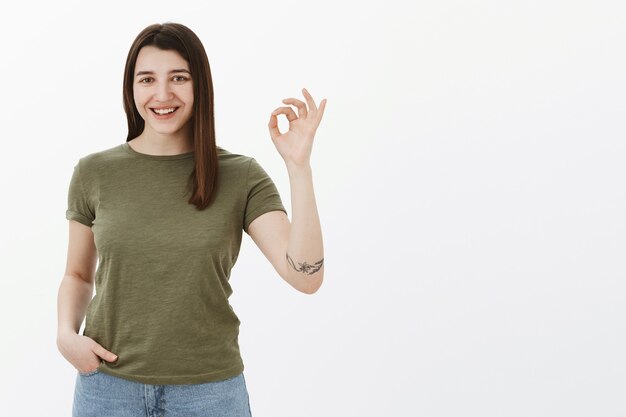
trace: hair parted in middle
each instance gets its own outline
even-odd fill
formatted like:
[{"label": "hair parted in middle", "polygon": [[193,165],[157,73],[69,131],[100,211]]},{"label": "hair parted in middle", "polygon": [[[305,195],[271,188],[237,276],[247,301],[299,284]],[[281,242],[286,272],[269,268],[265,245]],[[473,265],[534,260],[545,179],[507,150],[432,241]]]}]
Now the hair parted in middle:
[{"label": "hair parted in middle", "polygon": [[145,122],[139,113],[134,102],[133,86],[136,61],[140,50],[145,46],[153,46],[163,50],[175,50],[188,62],[193,82],[193,113],[190,120],[193,126],[194,170],[189,176],[188,187],[191,193],[188,203],[193,204],[200,210],[207,208],[214,199],[218,182],[218,160],[215,133],[214,110],[214,92],[209,62],[203,44],[192,30],[179,23],[167,22],[162,24],[153,24],[143,29],[137,36],[130,47],[125,66],[123,84],[123,102],[128,124],[127,142],[140,135],[144,130]]}]

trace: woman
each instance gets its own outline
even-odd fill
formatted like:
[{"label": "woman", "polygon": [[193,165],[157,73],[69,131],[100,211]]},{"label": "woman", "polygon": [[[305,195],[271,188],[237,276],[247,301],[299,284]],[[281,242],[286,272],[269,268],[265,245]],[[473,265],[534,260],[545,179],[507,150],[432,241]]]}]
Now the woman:
[{"label": "woman", "polygon": [[[250,416],[250,411],[238,341],[239,320],[227,300],[232,292],[228,279],[239,252],[243,231],[247,232],[281,277],[297,290],[310,295],[318,290],[323,280],[323,243],[313,188],[310,161],[313,137],[323,115],[326,100],[322,100],[318,109],[310,94],[303,88],[306,103],[291,97],[282,101],[298,107],[298,116],[288,105],[272,111],[268,125],[271,139],[285,163],[290,178],[293,224],[288,218],[275,184],[254,158],[229,152],[215,143],[212,77],[206,53],[200,39],[183,24],[167,23],[148,26],[136,38],[129,52],[124,73],[124,103],[129,130],[125,143],[81,158],[75,166],[68,192],[69,247],[66,271],[58,292],[58,349],[78,371],[73,406],[73,416],[206,416]],[[281,134],[277,125],[277,116],[284,113],[290,124],[289,131]],[[78,333],[84,317],[86,321],[82,336]],[[94,281],[97,293],[92,300]]]}]

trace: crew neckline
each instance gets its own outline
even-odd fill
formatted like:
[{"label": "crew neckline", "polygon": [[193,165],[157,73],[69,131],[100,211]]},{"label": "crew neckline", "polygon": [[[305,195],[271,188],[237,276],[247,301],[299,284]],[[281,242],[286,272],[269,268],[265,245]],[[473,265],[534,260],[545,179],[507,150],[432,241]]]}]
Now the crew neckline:
[{"label": "crew neckline", "polygon": [[193,157],[195,152],[193,151],[188,152],[180,154],[168,155],[155,155],[142,153],[135,150],[129,145],[128,141],[122,143],[122,148],[127,152],[132,155],[140,157],[147,159],[158,160],[173,160],[189,158]]}]

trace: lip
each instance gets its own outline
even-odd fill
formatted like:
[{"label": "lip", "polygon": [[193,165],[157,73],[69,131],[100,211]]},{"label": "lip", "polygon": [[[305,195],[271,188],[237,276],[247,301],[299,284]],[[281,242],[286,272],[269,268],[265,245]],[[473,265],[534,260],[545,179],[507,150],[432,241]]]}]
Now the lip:
[{"label": "lip", "polygon": [[[160,120],[165,120],[173,118],[177,113],[177,111],[181,108],[178,106],[170,106],[166,107],[158,107],[150,108],[150,112],[155,119]],[[174,107],[176,111],[167,114],[165,115],[159,115],[155,113],[152,109],[166,109],[171,108]]]}]

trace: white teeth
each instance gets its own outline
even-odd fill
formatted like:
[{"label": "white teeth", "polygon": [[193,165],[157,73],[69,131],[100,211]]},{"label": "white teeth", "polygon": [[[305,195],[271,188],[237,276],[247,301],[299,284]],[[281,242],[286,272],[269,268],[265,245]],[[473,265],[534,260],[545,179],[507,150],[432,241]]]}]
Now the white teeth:
[{"label": "white teeth", "polygon": [[172,112],[176,109],[174,108],[171,108],[167,109],[154,109],[152,110],[161,115],[167,114]]}]

